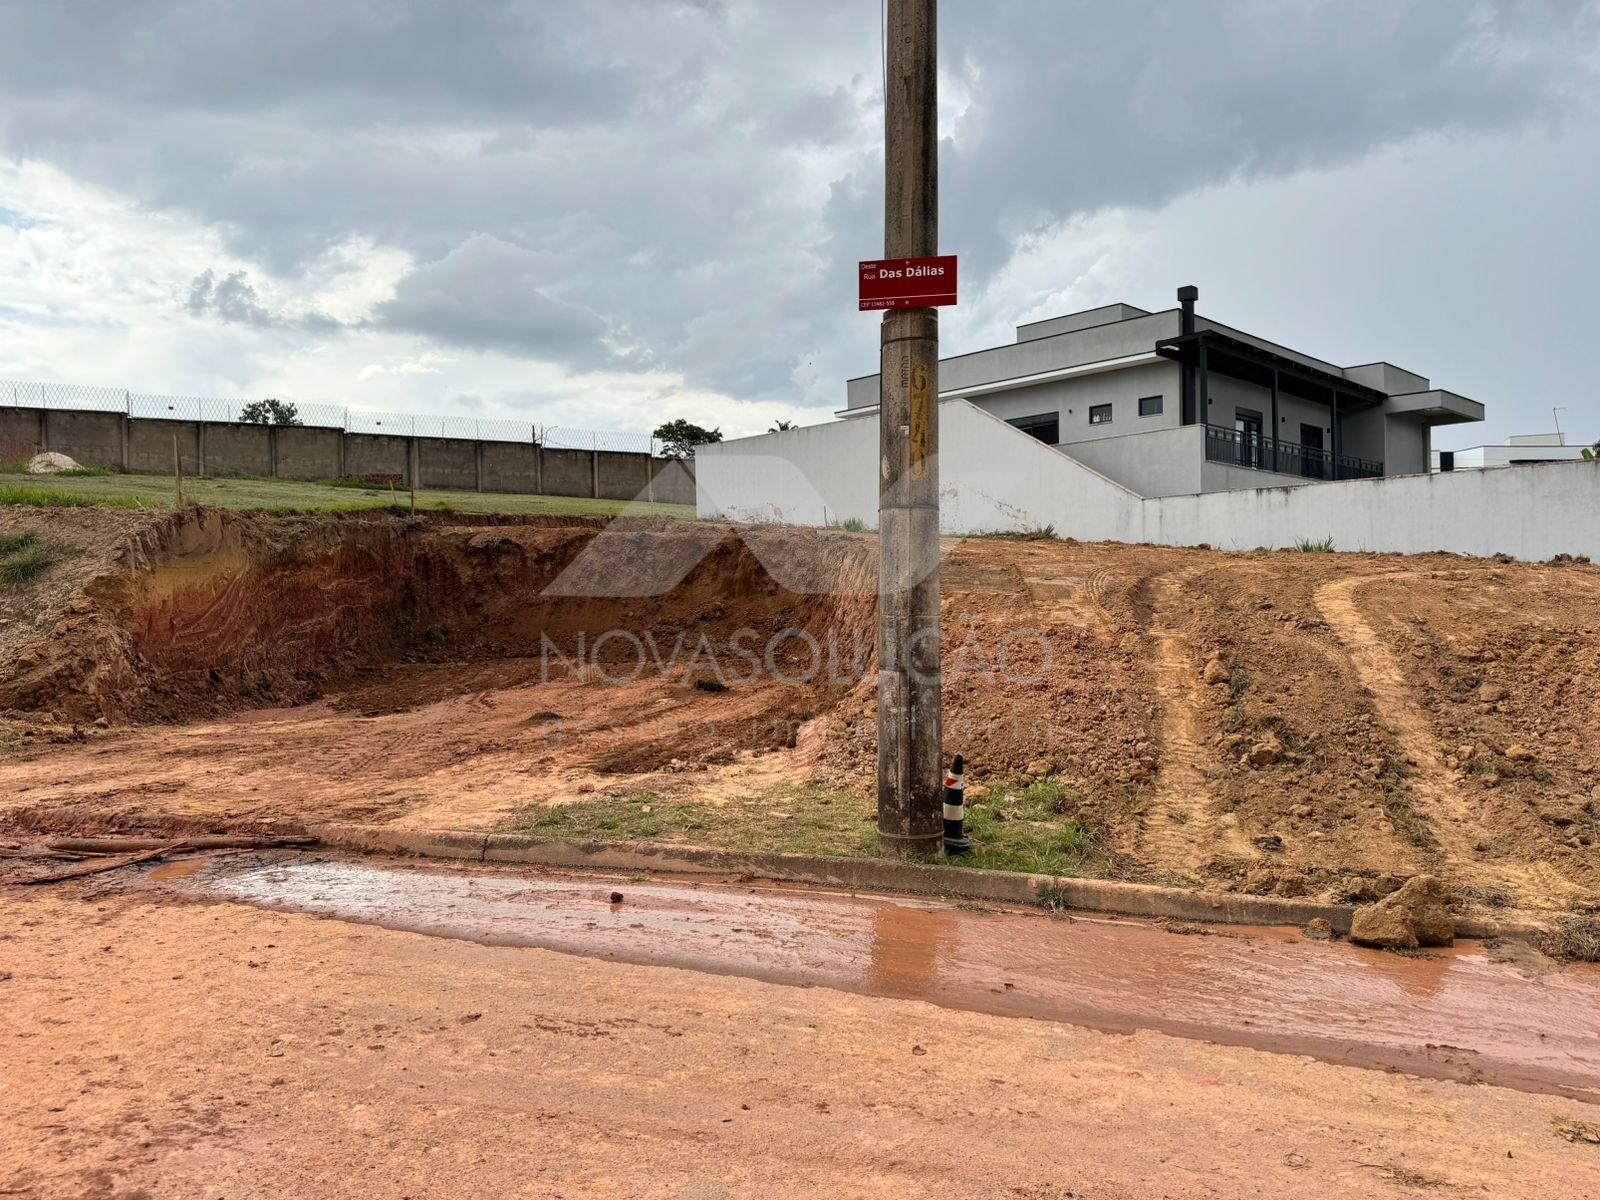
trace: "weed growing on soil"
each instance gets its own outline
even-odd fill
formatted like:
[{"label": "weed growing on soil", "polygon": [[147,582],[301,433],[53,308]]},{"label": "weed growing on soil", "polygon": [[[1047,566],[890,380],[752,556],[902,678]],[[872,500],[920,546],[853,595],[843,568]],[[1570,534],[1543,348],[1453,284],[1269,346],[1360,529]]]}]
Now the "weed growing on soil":
[{"label": "weed growing on soil", "polygon": [[1319,540],[1305,539],[1297,540],[1294,546],[1294,550],[1304,553],[1334,553],[1335,545],[1334,540],[1331,535]]},{"label": "weed growing on soil", "polygon": [[62,556],[59,550],[40,541],[33,532],[0,537],[0,583],[10,587],[18,587],[30,581],[58,562]]},{"label": "weed growing on soil", "polygon": [[138,508],[143,506],[135,497],[111,497],[93,498],[59,489],[19,484],[0,485],[0,505],[10,505],[46,508],[111,506],[126,508]]},{"label": "weed growing on soil", "polygon": [[1066,815],[1077,810],[1081,798],[1075,791],[1053,779],[1039,779],[1015,790],[997,792],[995,799],[968,806],[966,829],[975,846],[971,855],[949,860],[952,864],[987,869],[1074,876],[1089,870],[1100,874],[1111,865],[1111,855],[1091,830]]},{"label": "weed growing on soil", "polygon": [[1018,541],[1053,541],[1058,539],[1053,523],[1039,526],[1026,526],[1020,529],[988,531],[970,535],[977,538]]},{"label": "weed growing on soil", "polygon": [[1383,810],[1393,829],[1403,840],[1423,850],[1434,851],[1438,850],[1438,843],[1425,818],[1413,808],[1409,799],[1404,796],[1389,794],[1383,800]]},{"label": "weed growing on soil", "polygon": [[1540,940],[1539,947],[1544,954],[1559,961],[1574,962],[1600,962],[1600,921],[1593,918],[1573,916],[1562,919],[1555,929],[1550,931]]}]

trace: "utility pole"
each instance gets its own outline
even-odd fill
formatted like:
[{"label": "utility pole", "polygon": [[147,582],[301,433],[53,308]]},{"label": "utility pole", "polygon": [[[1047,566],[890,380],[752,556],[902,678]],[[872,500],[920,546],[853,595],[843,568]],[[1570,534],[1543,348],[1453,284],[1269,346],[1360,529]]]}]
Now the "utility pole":
[{"label": "utility pole", "polygon": [[[886,846],[899,852],[937,853],[942,839],[942,790],[938,547],[939,525],[938,440],[938,315],[933,307],[886,311],[881,326],[878,667],[878,833]],[[888,0],[885,77],[885,258],[928,258],[938,254],[937,146],[937,0]]]}]

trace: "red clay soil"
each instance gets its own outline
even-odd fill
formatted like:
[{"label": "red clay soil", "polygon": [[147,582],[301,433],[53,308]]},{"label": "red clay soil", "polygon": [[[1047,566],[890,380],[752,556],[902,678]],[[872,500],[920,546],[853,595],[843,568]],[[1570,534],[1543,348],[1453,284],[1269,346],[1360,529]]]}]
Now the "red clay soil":
[{"label": "red clay soil", "polygon": [[890,999],[422,935],[228,904],[190,906],[81,883],[8,891],[0,990],[5,1102],[0,1105],[0,1192],[42,1200],[454,1196],[606,1198],[958,1196],[984,1200],[1244,1200],[1347,1200],[1410,1195],[1579,1200],[1600,1191],[1600,1148],[1562,1133],[1595,1123],[1588,1106],[1563,1098],[1409,1077],[1144,1032],[1129,1036]]},{"label": "red clay soil", "polygon": [[[182,516],[0,514],[0,532],[28,524],[76,551],[46,576],[5,596],[0,644],[0,822],[19,828],[115,829],[287,825],[323,818],[489,827],[520,807],[617,789],[704,795],[751,778],[811,779],[867,801],[874,757],[872,648],[875,544],[871,536],[662,522],[598,524],[575,519],[464,524],[385,517],[272,517],[200,510]],[[971,539],[951,544],[943,570],[946,747],[972,762],[975,803],[1001,804],[1006,788],[1046,776],[1065,788],[1065,812],[1099,833],[1125,876],[1284,894],[1369,900],[1418,870],[1436,871],[1478,903],[1588,909],[1600,894],[1600,671],[1600,569],[1429,556],[1224,552],[1068,542]]]}]

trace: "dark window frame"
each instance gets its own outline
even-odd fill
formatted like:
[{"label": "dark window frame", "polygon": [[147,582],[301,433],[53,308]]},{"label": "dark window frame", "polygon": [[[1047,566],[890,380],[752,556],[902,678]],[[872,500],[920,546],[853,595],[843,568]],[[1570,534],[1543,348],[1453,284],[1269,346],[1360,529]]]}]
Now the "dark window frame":
[{"label": "dark window frame", "polygon": [[[1060,412],[1056,411],[1006,419],[1008,424],[1046,444],[1054,446],[1060,444]],[[1049,432],[1049,437],[1041,436]]]},{"label": "dark window frame", "polygon": [[[1144,396],[1138,399],[1138,415],[1142,418],[1163,414],[1164,409],[1164,395]],[[1154,407],[1147,410],[1147,406],[1153,402]]]},{"label": "dark window frame", "polygon": [[[1108,402],[1103,404],[1091,405],[1088,410],[1088,422],[1092,426],[1113,424],[1114,405]],[[1103,414],[1103,419],[1096,415]]]}]

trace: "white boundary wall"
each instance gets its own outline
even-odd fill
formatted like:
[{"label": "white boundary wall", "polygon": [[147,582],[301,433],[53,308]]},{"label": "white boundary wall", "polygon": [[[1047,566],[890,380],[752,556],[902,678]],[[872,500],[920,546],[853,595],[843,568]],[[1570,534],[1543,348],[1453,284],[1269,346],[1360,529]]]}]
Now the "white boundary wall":
[{"label": "white boundary wall", "polygon": [[[1053,527],[1056,536],[1173,545],[1209,544],[1222,549],[1282,548],[1331,536],[1337,549],[1409,553],[1443,551],[1482,556],[1500,552],[1535,562],[1565,552],[1600,559],[1600,466],[1590,463],[1562,463],[1229,491],[1145,499],[964,400],[947,400],[940,407],[941,526],[952,534]],[[877,523],[877,419],[868,417],[696,448],[698,515],[734,521],[820,526],[855,520],[872,529]]]}]

